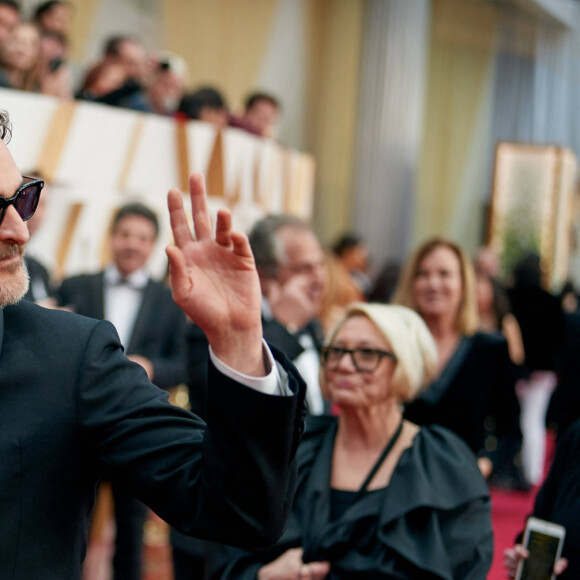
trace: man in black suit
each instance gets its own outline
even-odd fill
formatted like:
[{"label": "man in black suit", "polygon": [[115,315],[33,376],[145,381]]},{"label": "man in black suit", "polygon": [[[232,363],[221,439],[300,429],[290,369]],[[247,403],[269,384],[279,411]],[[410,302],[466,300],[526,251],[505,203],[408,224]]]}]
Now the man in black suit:
[{"label": "man in black suit", "polygon": [[[142,367],[128,360],[112,324],[21,301],[28,287],[22,258],[29,233],[24,222],[34,213],[42,184],[22,178],[4,142],[0,142],[0,425],[0,578],[79,579],[96,484],[103,472],[145,502],[164,519],[184,532],[221,542],[255,546],[272,544],[282,532],[291,502],[296,473],[294,460],[302,426],[304,383],[282,356],[276,362],[262,340],[259,283],[247,238],[231,229],[231,215],[224,209],[218,215],[214,239],[201,176],[194,173],[190,180],[195,242],[187,224],[180,191],[170,190],[168,202],[175,245],[167,248],[174,300],[204,331],[211,344],[207,425],[191,414],[168,403],[166,393],[149,382]],[[4,139],[9,130],[7,116],[0,112],[0,138]]]},{"label": "man in black suit", "polygon": [[325,257],[319,242],[311,227],[298,217],[286,214],[268,215],[254,225],[249,235],[250,244],[255,258],[262,291],[262,313],[264,333],[270,343],[281,349],[294,363],[307,383],[307,398],[309,413],[316,415],[324,413],[325,407],[320,391],[318,378],[319,372],[319,361],[317,349],[323,338],[319,319],[323,294],[326,282]]},{"label": "man in black suit", "polygon": [[[67,307],[80,314],[101,320],[106,319],[114,324],[129,359],[142,365],[150,380],[160,388],[167,389],[185,381],[185,317],[183,311],[174,303],[169,288],[149,277],[146,268],[155,246],[159,229],[157,217],[151,209],[138,202],[122,206],[114,215],[110,237],[112,261],[105,270],[95,274],[78,276],[65,280],[58,291],[59,305]],[[118,580],[141,580],[143,527],[147,518],[147,507],[119,485],[113,484],[116,532],[113,566],[114,578]]]}]

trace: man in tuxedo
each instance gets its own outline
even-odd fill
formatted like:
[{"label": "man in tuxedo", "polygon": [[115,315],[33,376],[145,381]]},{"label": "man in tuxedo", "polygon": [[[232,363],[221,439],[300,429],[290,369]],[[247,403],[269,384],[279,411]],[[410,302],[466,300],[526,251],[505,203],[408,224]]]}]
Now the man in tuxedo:
[{"label": "man in tuxedo", "polygon": [[321,326],[318,320],[326,279],[324,253],[316,236],[309,225],[298,217],[285,214],[267,216],[255,224],[248,237],[256,262],[262,293],[262,313],[264,332],[270,343],[278,347],[292,360],[307,383],[307,399],[309,413],[316,415],[324,413],[325,409],[319,386],[319,361],[317,349],[323,339]]},{"label": "man in tuxedo", "polygon": [[[167,247],[174,301],[203,329],[211,345],[207,424],[189,412],[169,404],[166,393],[151,383],[142,367],[126,358],[113,325],[59,310],[45,309],[22,299],[27,289],[27,277],[22,258],[29,233],[24,222],[33,215],[43,184],[22,178],[4,142],[0,142],[0,420],[0,578],[79,579],[96,484],[103,472],[145,502],[164,519],[184,532],[216,541],[257,547],[271,544],[281,535],[291,502],[296,477],[295,456],[301,433],[304,385],[292,366],[262,341],[259,283],[247,237],[231,229],[231,216],[226,209],[218,213],[214,238],[201,175],[193,174],[189,182],[195,241],[186,220],[180,191],[171,190],[167,197],[175,245]],[[10,130],[6,113],[0,112],[0,139],[5,140]]]},{"label": "man in tuxedo", "polygon": [[[80,314],[101,320],[106,319],[114,324],[128,357],[142,366],[152,382],[161,388],[168,389],[185,381],[185,317],[183,312],[173,301],[170,290],[162,283],[151,279],[147,272],[147,264],[155,248],[159,227],[157,217],[151,209],[139,203],[122,206],[114,216],[110,236],[112,261],[105,270],[95,274],[78,276],[64,280],[58,292],[60,306],[67,307]],[[147,507],[119,485],[112,485],[115,510],[116,536],[113,563],[114,577],[119,580],[139,580],[141,576],[143,527],[147,518]]]}]

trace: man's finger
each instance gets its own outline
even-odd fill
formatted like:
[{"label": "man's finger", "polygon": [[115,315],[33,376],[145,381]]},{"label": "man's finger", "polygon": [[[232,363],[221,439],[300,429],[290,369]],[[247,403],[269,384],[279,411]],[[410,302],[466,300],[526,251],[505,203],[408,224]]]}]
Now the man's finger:
[{"label": "man's finger", "polygon": [[192,284],[187,272],[187,268],[183,254],[178,247],[171,245],[166,248],[166,252],[169,262],[169,271],[171,283],[172,294],[175,302],[179,305],[187,298],[192,288]]},{"label": "man's finger", "polygon": [[171,226],[175,243],[179,247],[183,247],[192,240],[191,232],[185,215],[181,193],[175,189],[171,189],[168,194],[168,206]]},{"label": "man's finger", "polygon": [[216,224],[216,234],[215,238],[217,243],[226,247],[232,247],[232,241],[231,237],[232,229],[232,218],[229,210],[223,209],[218,212]]},{"label": "man's finger", "polygon": [[241,232],[233,231],[230,237],[233,244],[234,249],[234,253],[239,256],[249,257],[253,257],[253,255],[249,241],[247,236]]},{"label": "man's finger", "polygon": [[196,239],[202,240],[211,238],[211,220],[208,212],[205,187],[204,179],[201,173],[192,173],[189,180],[192,209],[192,216]]}]

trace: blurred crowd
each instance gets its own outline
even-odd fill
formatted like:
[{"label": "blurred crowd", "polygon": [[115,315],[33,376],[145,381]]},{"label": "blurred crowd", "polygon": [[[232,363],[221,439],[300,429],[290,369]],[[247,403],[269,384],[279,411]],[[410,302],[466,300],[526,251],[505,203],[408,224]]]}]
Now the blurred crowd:
[{"label": "blurred crowd", "polygon": [[263,91],[248,93],[241,114],[233,114],[228,107],[227,100],[218,88],[209,86],[189,88],[189,76],[186,62],[180,55],[166,51],[149,51],[138,38],[128,35],[117,35],[105,40],[100,60],[91,65],[76,83],[69,62],[69,31],[73,18],[72,5],[65,0],[51,0],[38,5],[29,19],[24,18],[18,3],[12,0],[0,0],[0,86],[68,99],[73,98],[167,116],[209,122],[220,128],[232,126],[263,137],[275,137],[277,121],[282,107],[276,97]]}]

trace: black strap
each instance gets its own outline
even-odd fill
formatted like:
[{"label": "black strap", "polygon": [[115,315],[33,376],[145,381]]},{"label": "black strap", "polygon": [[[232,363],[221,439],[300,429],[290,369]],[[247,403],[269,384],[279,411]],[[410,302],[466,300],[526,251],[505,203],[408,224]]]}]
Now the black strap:
[{"label": "black strap", "polygon": [[384,461],[396,443],[401,433],[403,426],[403,418],[402,418],[395,432],[385,447],[377,461],[371,470],[354,498],[353,503],[366,493],[368,486],[378,471]]}]

